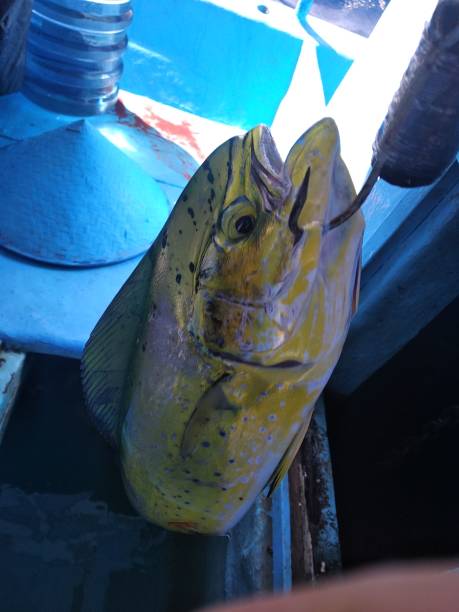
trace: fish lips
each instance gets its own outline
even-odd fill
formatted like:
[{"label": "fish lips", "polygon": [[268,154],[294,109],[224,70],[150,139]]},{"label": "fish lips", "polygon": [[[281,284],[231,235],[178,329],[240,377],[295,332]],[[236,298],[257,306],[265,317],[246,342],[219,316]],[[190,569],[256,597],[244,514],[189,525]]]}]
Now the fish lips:
[{"label": "fish lips", "polygon": [[235,366],[239,364],[273,371],[280,370],[303,369],[310,366],[302,360],[301,356],[283,351],[283,347],[288,343],[296,325],[287,328],[277,323],[271,312],[272,305],[265,302],[250,304],[217,294],[211,294],[202,287],[196,296],[195,313],[192,322],[193,340],[199,339],[199,344],[209,354]]}]

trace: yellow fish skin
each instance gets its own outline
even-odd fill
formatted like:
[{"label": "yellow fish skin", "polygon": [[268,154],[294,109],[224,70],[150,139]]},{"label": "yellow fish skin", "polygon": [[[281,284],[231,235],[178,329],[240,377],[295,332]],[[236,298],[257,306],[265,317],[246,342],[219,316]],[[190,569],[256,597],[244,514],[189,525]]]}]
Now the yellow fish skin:
[{"label": "yellow fish skin", "polygon": [[339,152],[339,135],[334,121],[325,118],[308,130],[293,146],[284,164],[281,160],[268,129],[262,125],[221,145],[200,167],[180,197],[163,231],[100,320],[87,343],[82,362],[82,378],[89,411],[97,427],[118,450],[125,486],[132,503],[145,518],[168,529],[189,533],[224,534],[239,521],[267,483],[273,489],[287,470],[305,434],[315,405],[339,357],[357,301],[364,220],[360,212],[332,232],[323,231],[327,223],[350,205],[356,193]]}]

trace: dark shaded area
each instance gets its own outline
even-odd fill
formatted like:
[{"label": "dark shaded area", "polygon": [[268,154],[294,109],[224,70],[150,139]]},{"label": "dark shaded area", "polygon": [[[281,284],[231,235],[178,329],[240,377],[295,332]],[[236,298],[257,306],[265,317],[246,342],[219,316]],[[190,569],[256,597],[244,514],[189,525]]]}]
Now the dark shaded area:
[{"label": "dark shaded area", "polygon": [[124,493],[116,457],[88,421],[84,412],[78,361],[42,356],[30,356],[28,362],[28,371],[0,449],[0,588],[2,598],[1,609],[16,612],[39,610],[66,612],[118,612],[187,611],[224,597],[227,538],[175,535],[148,523],[136,515]]},{"label": "dark shaded area", "polygon": [[399,559],[454,556],[459,554],[459,491],[456,480],[459,467],[459,394],[457,376],[459,360],[459,300],[456,300],[401,351],[348,398],[327,397],[327,415],[335,481],[336,498],[344,568],[349,568],[378,561]]},{"label": "dark shaded area", "polygon": [[24,69],[26,46],[26,39],[29,26],[32,6],[32,0],[0,0],[0,95],[11,93],[20,89],[22,84]]},{"label": "dark shaded area", "polygon": [[136,515],[125,495],[115,454],[92,426],[86,414],[80,384],[79,362],[67,359],[30,355],[26,363],[26,375],[0,450],[0,483],[7,483],[15,486],[27,493],[47,493],[76,494],[90,490],[94,499],[108,504],[113,512]]}]

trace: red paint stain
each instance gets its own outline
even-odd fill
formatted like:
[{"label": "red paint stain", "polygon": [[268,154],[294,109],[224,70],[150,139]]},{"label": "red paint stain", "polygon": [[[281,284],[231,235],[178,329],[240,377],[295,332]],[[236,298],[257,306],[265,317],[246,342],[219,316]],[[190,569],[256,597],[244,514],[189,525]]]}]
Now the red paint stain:
[{"label": "red paint stain", "polygon": [[147,109],[143,119],[150,125],[153,125],[163,136],[179,144],[188,145],[196,154],[200,159],[204,158],[203,154],[192,130],[190,122],[184,121],[180,123],[174,123],[171,121],[167,120],[153,112],[151,109]]},{"label": "red paint stain", "polygon": [[172,528],[170,529],[175,529],[183,531],[189,531],[193,532],[197,531],[197,524],[193,522],[179,521],[171,521],[173,522],[168,522],[168,527]]},{"label": "red paint stain", "polygon": [[135,119],[134,120],[134,127],[141,130],[142,131],[146,132],[151,131],[151,127],[147,122],[137,115],[134,115]]},{"label": "red paint stain", "polygon": [[[192,131],[189,123],[185,121],[180,124],[176,124],[165,119],[156,114],[147,106],[142,108],[140,115],[132,112],[127,108],[121,100],[117,100],[114,110],[120,124],[133,129],[138,130],[146,134],[150,139],[152,149],[157,157],[162,161],[165,152],[162,147],[158,142],[158,140],[167,143],[174,143],[180,147],[193,149],[196,155],[201,160],[205,159],[203,155]],[[176,167],[176,169],[187,181],[191,178],[189,162],[176,152],[174,160],[169,162],[170,167]],[[153,135],[157,141],[152,140]]]},{"label": "red paint stain", "polygon": [[[148,134],[152,132],[152,128],[138,115],[129,111],[121,101],[122,100],[118,100],[115,106],[115,112],[118,118],[119,123],[126,126],[131,128],[138,129]],[[158,137],[162,137],[159,133]]]},{"label": "red paint stain", "polygon": [[118,99],[115,106],[115,110],[114,108],[116,114],[119,119],[124,119],[128,117],[128,113],[126,108],[122,102]]}]

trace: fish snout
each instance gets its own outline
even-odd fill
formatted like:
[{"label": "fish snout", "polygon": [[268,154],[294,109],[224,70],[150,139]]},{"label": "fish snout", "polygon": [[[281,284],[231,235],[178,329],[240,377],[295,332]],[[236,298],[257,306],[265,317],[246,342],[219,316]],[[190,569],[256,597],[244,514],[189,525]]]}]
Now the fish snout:
[{"label": "fish snout", "polygon": [[323,223],[328,214],[328,210],[333,197],[333,186],[335,169],[340,159],[340,142],[338,129],[334,120],[330,118],[323,118],[303,134],[290,150],[285,163],[287,173],[290,177],[292,186],[283,215],[288,218],[288,224],[297,242],[301,231],[312,222]]}]

